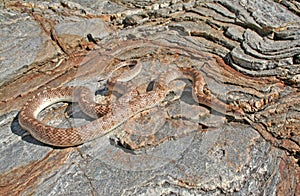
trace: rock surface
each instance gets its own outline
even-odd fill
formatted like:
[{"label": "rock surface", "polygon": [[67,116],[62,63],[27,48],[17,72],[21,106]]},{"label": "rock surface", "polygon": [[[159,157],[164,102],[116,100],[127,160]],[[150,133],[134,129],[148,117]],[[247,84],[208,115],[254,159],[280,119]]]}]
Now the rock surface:
[{"label": "rock surface", "polygon": [[[151,0],[147,1],[112,0],[108,1],[58,0],[49,2],[45,1],[0,1],[0,78],[0,153],[0,195],[300,195],[300,171],[299,167],[300,145],[300,30],[299,3],[295,1],[248,0],[232,1],[223,0],[217,1],[174,0],[166,1]],[[67,85],[88,85],[100,99],[104,88],[96,81],[109,75],[120,62],[136,59],[142,64],[142,71],[127,83],[125,87],[137,88],[140,93],[147,93],[161,73],[176,67],[193,67],[200,71],[206,83],[203,89],[227,104],[229,108],[239,108],[242,114],[215,111],[211,105],[199,104],[193,99],[190,80],[175,80],[169,86],[174,91],[166,97],[166,104],[141,112],[108,134],[85,144],[70,148],[58,148],[46,145],[36,140],[19,126],[18,113],[29,98],[43,89]],[[93,120],[83,114],[77,105],[59,103],[44,110],[37,118],[52,126],[62,127],[79,126]],[[121,77],[126,71],[121,70],[116,77]],[[117,93],[111,96],[113,100],[119,98]],[[67,117],[66,112],[71,111],[72,115]],[[119,91],[117,84],[114,91]]]}]

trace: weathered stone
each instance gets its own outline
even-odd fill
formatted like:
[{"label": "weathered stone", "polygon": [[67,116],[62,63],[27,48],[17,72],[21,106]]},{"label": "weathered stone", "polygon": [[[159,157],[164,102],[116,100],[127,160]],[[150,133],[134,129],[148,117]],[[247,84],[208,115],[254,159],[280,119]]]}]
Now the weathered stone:
[{"label": "weathered stone", "polygon": [[0,86],[16,78],[21,76],[23,72],[26,72],[30,65],[36,63],[40,63],[49,60],[59,54],[58,48],[54,45],[49,37],[43,31],[36,21],[33,20],[29,15],[25,13],[9,12],[3,10],[0,12],[1,28],[0,32],[1,36],[0,40],[1,44],[1,52],[0,71],[1,77]]},{"label": "weathered stone", "polygon": [[55,30],[56,30],[58,36],[65,34],[73,35],[77,35],[82,37],[86,37],[87,34],[92,34],[95,38],[99,38],[101,39],[106,36],[108,35],[108,33],[105,29],[105,25],[101,19],[96,19],[98,18],[93,19],[83,20],[78,18],[77,21],[76,21],[75,17],[73,22],[70,22],[60,23],[55,26]]},{"label": "weathered stone", "polygon": [[125,27],[137,25],[142,19],[140,16],[136,15],[131,15],[133,16],[129,15],[131,16],[127,16],[124,20],[123,22],[124,26]]},{"label": "weathered stone", "polygon": [[[179,0],[115,1],[56,0],[51,2],[45,1],[28,0],[24,1],[0,1],[1,43],[0,71],[1,84],[0,91],[0,151],[1,155],[0,178],[0,195],[277,195],[299,195],[299,159],[300,143],[299,110],[300,106],[299,93],[300,78],[299,55],[299,3],[295,1],[248,0],[232,1],[183,1]],[[199,88],[208,96],[214,96],[228,107],[219,112],[210,101],[198,103],[193,94],[193,85],[189,79],[174,80],[168,87],[172,90],[158,107],[139,113],[106,135],[80,146],[65,149],[46,146],[29,135],[19,125],[17,115],[27,99],[43,89],[65,85],[85,85],[94,90],[98,97],[109,96],[115,101],[130,88],[136,88],[139,94],[151,91],[161,73],[172,70],[178,67],[195,67],[204,79],[205,85]],[[85,115],[77,104],[58,103],[45,109],[38,115],[39,119],[50,126],[71,127],[83,125],[93,120]],[[104,81],[98,84],[98,80],[110,76],[120,62],[137,59],[142,67],[140,73],[129,81],[109,88],[114,92],[105,91]],[[115,72],[122,76],[124,70],[131,70],[130,66]]]},{"label": "weathered stone", "polygon": [[231,26],[230,28],[229,26],[225,33],[225,35],[229,36],[231,39],[241,42],[243,40],[243,36],[245,29],[239,27]]}]

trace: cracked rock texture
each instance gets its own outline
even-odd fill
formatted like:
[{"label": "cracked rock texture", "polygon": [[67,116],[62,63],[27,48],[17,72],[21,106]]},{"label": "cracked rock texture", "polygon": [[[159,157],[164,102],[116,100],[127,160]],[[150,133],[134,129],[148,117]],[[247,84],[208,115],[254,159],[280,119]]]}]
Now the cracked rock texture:
[{"label": "cracked rock texture", "polygon": [[[0,1],[0,153],[0,195],[300,195],[300,170],[299,166],[300,146],[300,2],[291,0],[240,0],[236,1],[156,0],[139,1],[123,0],[94,1],[74,0],[37,1],[33,0],[15,1]],[[76,147],[68,148],[56,148],[40,143],[21,128],[18,122],[18,113],[29,98],[43,89],[69,85],[84,85],[90,87],[99,99],[104,86],[97,81],[109,75],[119,63],[136,58],[142,66],[141,72],[126,84],[142,93],[149,91],[161,73],[173,67],[192,67],[199,70],[205,81],[205,90],[232,108],[238,108],[242,113],[217,112],[208,104],[199,104],[193,99],[192,85],[190,80],[176,80],[169,84],[172,91],[165,99],[165,104],[139,113],[105,136]],[[79,126],[93,120],[83,114],[76,103],[58,103],[42,111],[38,118],[45,123],[57,127]],[[118,99],[118,92],[111,96],[112,100]],[[122,76],[122,70],[115,73],[114,77]]]}]

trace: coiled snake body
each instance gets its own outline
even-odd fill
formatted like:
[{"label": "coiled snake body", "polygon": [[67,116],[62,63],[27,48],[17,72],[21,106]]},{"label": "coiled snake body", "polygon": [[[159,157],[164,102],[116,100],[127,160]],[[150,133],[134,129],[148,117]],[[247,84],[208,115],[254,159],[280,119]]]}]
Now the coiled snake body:
[{"label": "coiled snake body", "polygon": [[81,96],[77,96],[79,92],[85,94],[92,93],[85,87],[73,87],[69,86],[46,90],[29,99],[19,114],[19,122],[22,128],[26,129],[36,139],[44,143],[54,146],[58,146],[65,147],[78,145],[94,139],[107,133],[113,130],[129,119],[131,117],[142,111],[156,106],[162,103],[167,93],[169,92],[168,85],[171,81],[181,78],[190,78],[193,82],[193,96],[195,100],[212,108],[223,113],[229,107],[227,105],[216,98],[207,91],[204,90],[205,82],[201,74],[198,70],[191,68],[180,68],[170,70],[160,75],[154,86],[153,90],[139,95],[134,89],[122,97],[115,103],[111,104],[110,107],[101,106],[98,108],[94,109],[95,103],[84,104],[82,107],[84,112],[88,114],[95,112],[103,116],[83,126],[72,128],[58,128],[47,125],[38,120],[37,117],[40,111],[51,104],[63,101],[66,102],[80,102]]}]

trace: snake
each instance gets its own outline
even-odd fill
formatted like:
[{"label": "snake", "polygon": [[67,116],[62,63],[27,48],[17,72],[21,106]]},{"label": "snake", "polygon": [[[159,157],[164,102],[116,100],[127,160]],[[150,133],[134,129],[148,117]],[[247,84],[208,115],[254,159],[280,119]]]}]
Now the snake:
[{"label": "snake", "polygon": [[39,113],[44,109],[52,104],[59,102],[82,102],[80,94],[85,94],[90,92],[87,87],[77,86],[67,86],[49,89],[43,91],[35,95],[27,101],[21,110],[18,118],[20,126],[27,131],[36,139],[41,142],[52,146],[63,147],[68,147],[77,146],[95,139],[112,131],[132,117],[141,112],[162,104],[165,98],[172,89],[168,89],[168,84],[172,81],[178,79],[186,78],[192,80],[193,84],[193,98],[199,103],[208,106],[215,110],[223,113],[228,110],[237,110],[237,108],[232,108],[218,99],[205,88],[206,83],[200,71],[194,68],[177,67],[177,69],[173,68],[162,73],[158,77],[155,82],[152,90],[141,94],[138,93],[133,89],[126,93],[115,102],[110,104],[109,110],[103,105],[97,108],[94,103],[82,104],[83,112],[87,113],[88,115],[99,112],[102,116],[84,125],[78,127],[64,128],[53,127],[42,122],[37,118]]}]

